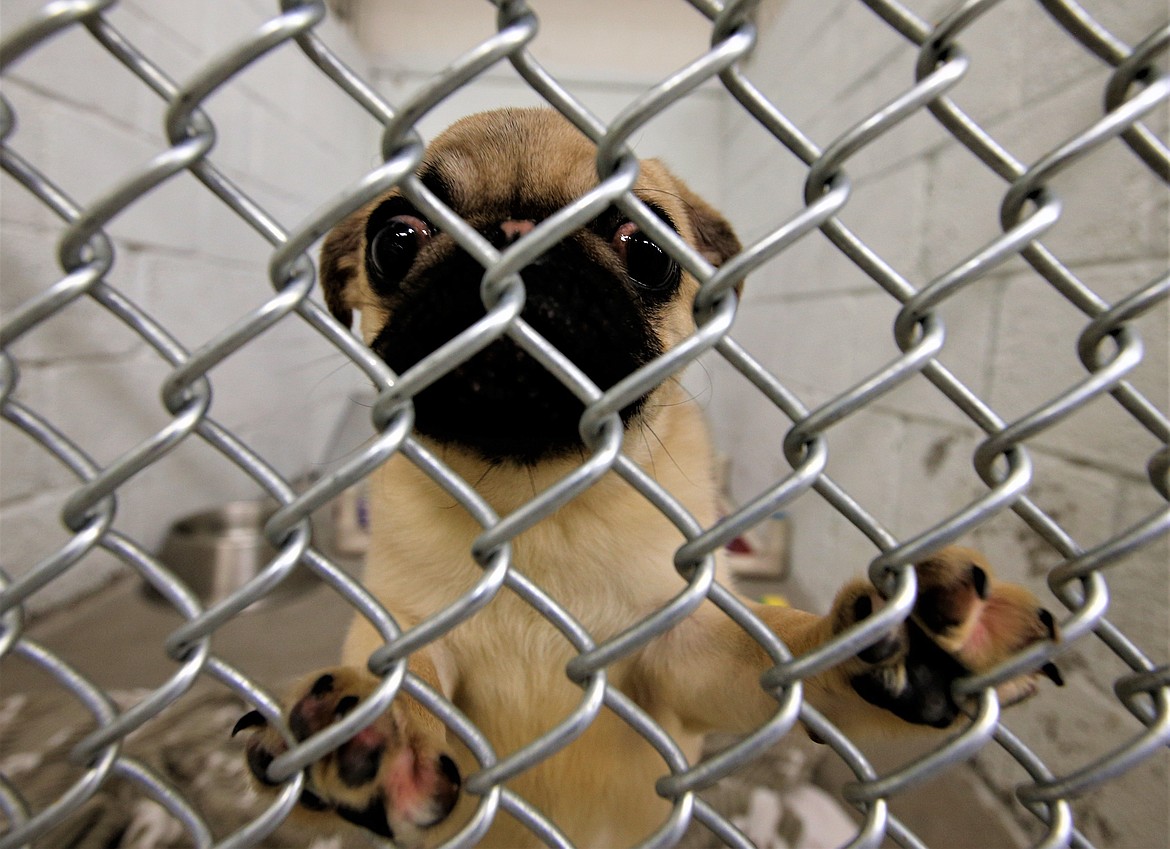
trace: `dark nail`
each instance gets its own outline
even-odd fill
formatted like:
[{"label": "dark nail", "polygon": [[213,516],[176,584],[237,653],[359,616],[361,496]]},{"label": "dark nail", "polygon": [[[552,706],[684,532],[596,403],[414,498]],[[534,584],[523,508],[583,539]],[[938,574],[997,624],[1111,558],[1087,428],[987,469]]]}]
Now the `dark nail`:
[{"label": "dark nail", "polygon": [[1054,663],[1048,662],[1041,667],[1041,672],[1045,674],[1050,680],[1058,686],[1064,686],[1064,680],[1059,670]]},{"label": "dark nail", "polygon": [[971,576],[974,588],[979,598],[986,600],[989,594],[989,583],[986,571],[973,563],[971,566]]},{"label": "dark nail", "polygon": [[257,710],[252,710],[247,713],[238,720],[232,730],[231,735],[233,737],[241,731],[253,727],[267,727],[267,719]]},{"label": "dark nail", "polygon": [[333,690],[334,684],[334,676],[330,674],[324,674],[317,679],[313,685],[310,692],[311,696],[321,696],[329,693]]}]

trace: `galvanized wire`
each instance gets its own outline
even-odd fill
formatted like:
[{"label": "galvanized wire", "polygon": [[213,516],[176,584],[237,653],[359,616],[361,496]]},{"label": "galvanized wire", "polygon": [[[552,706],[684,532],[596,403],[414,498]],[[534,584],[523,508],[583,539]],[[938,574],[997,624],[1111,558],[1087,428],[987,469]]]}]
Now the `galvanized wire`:
[{"label": "galvanized wire", "polygon": [[[62,221],[58,281],[10,312],[0,327],[0,415],[32,445],[60,462],[78,481],[59,518],[72,536],[60,549],[14,578],[0,573],[0,651],[35,663],[92,713],[97,727],[71,751],[83,774],[53,802],[35,811],[16,783],[0,775],[1,849],[28,845],[67,819],[109,780],[128,781],[168,810],[196,846],[240,847],[255,844],[286,818],[301,792],[303,767],[342,743],[405,690],[438,716],[479,762],[463,789],[479,799],[474,817],[446,846],[474,846],[500,811],[507,811],[549,847],[569,845],[556,824],[503,784],[575,740],[607,706],[663,757],[658,791],[672,811],[644,846],[674,846],[693,821],[730,846],[750,846],[746,837],[696,793],[748,763],[801,722],[829,746],[857,778],[843,794],[863,815],[850,846],[924,845],[889,809],[888,800],[995,742],[1027,776],[1016,796],[1043,825],[1042,846],[1089,845],[1074,823],[1071,801],[1133,767],[1170,739],[1166,659],[1150,659],[1107,619],[1107,573],[1170,530],[1170,505],[1087,550],[1027,495],[1034,473],[1026,443],[1105,396],[1163,444],[1170,438],[1168,417],[1126,380],[1145,354],[1134,322],[1170,295],[1166,275],[1111,303],[1088,287],[1040,241],[1063,215],[1052,179],[1104,144],[1125,144],[1157,180],[1170,181],[1170,150],[1142,121],[1170,98],[1170,80],[1153,62],[1170,42],[1165,26],[1131,47],[1073,2],[1041,1],[1058,26],[1110,69],[1101,118],[1028,164],[1015,156],[952,100],[972,66],[959,41],[996,0],[963,1],[933,26],[896,2],[866,0],[876,19],[918,50],[906,90],[819,149],[752,81],[745,60],[756,50],[755,1],[690,3],[712,22],[710,49],[637,97],[608,124],[597,118],[528,52],[538,33],[538,14],[523,0],[496,0],[498,29],[397,107],[388,103],[315,34],[327,11],[324,0],[282,0],[267,22],[177,83],[104,17],[117,0],[70,0],[48,4],[0,42],[0,73],[65,31],[82,30],[161,99],[168,146],[92,203],[82,207],[21,151],[15,111],[0,95],[0,167]],[[1066,608],[1063,645],[1040,644],[956,687],[977,698],[971,721],[924,755],[880,776],[854,743],[803,700],[803,681],[871,644],[909,614],[917,594],[911,562],[1011,509],[1063,559],[1046,578]],[[597,144],[597,185],[501,252],[432,194],[414,174],[424,152],[417,121],[449,97],[503,62]],[[699,280],[695,334],[604,392],[520,316],[526,296],[520,269],[612,204],[623,210]],[[338,221],[395,185],[482,265],[485,317],[398,376],[312,300],[315,278],[309,249]],[[717,270],[631,193],[639,165],[626,143],[654,116],[709,81],[716,81],[807,170],[803,205]],[[214,164],[216,127],[200,106],[270,52],[289,43],[381,126],[382,164],[291,227],[281,224]],[[412,436],[412,396],[505,335],[587,404],[579,426],[588,454],[573,471],[507,516],[498,516],[471,486]],[[734,338],[735,286],[752,271],[818,230],[900,307],[891,331],[899,353],[849,389],[810,409]],[[379,394],[370,418],[376,439],[299,495],[263,457],[208,415],[213,368],[277,323],[294,318],[307,322],[371,381]],[[707,528],[621,450],[621,409],[706,354],[720,356],[792,422],[782,444],[792,471]],[[483,568],[482,580],[447,609],[405,631],[369,593],[314,547],[309,515],[393,455],[401,454],[447,491],[483,528],[470,553]],[[272,248],[268,271],[274,295],[241,316],[224,316],[222,331],[192,352],[106,278],[118,258],[107,224],[160,186],[188,173]],[[849,161],[904,120],[928,113],[1004,185],[1000,235],[919,287],[854,234],[839,217],[852,198]],[[623,477],[685,536],[673,564],[686,583],[675,598],[622,633],[599,642],[538,585],[511,569],[511,541],[612,471]],[[875,545],[869,576],[888,598],[881,612],[798,658],[715,578],[715,552],[765,517],[814,491]],[[276,588],[301,562],[375,627],[385,643],[369,660],[382,683],[344,720],[297,744],[282,720],[278,702],[250,677],[211,653],[210,637],[245,608]],[[210,609],[138,543],[116,529],[119,488],[187,440],[200,440],[247,474],[281,505],[264,530],[279,552],[261,575]],[[108,464],[96,463],[54,423],[18,399],[22,365],[12,348],[16,341],[81,298],[99,305],[137,334],[171,370],[159,389],[170,423]],[[459,625],[503,591],[514,594],[543,615],[578,653],[564,673],[582,689],[578,707],[560,724],[502,760],[467,716],[405,668],[410,655]],[[940,522],[900,539],[826,473],[830,430],[917,376],[928,381],[986,437],[971,456],[986,491]],[[760,684],[777,702],[770,720],[720,755],[690,764],[666,731],[608,681],[607,668],[673,627],[708,599],[757,641],[774,663]],[[1016,256],[1086,317],[1076,346],[1086,373],[1080,381],[1009,422],[946,367],[946,331],[938,307]],[[25,602],[98,548],[111,553],[150,584],[185,621],[165,641],[175,674],[127,710],[24,632]],[[120,750],[123,739],[207,677],[221,682],[280,729],[291,748],[272,763],[269,776],[285,785],[265,810],[233,835],[218,834],[180,789]],[[1115,681],[1116,696],[1136,720],[1130,740],[1058,776],[1001,721],[994,686],[1092,634],[1132,671]],[[1162,501],[1170,501],[1170,453],[1163,447],[1148,462],[1149,483]]]}]

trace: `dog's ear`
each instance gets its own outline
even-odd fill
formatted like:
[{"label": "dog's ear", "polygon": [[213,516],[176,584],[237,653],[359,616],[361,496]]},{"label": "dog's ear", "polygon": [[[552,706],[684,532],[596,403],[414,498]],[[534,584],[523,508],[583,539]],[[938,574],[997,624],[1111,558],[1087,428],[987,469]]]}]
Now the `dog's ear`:
[{"label": "dog's ear", "polygon": [[335,226],[326,236],[321,248],[319,263],[319,275],[324,298],[329,311],[337,320],[348,328],[352,325],[353,310],[359,302],[359,273],[362,261],[362,241],[366,210],[359,210]]},{"label": "dog's ear", "polygon": [[728,221],[712,206],[679,181],[679,193],[687,208],[689,220],[696,239],[699,251],[713,266],[718,267],[735,254],[742,250],[742,245]]},{"label": "dog's ear", "polygon": [[[742,250],[742,246],[732,227],[722,214],[679,179],[657,160],[652,160],[656,167],[667,173],[674,183],[676,196],[682,201],[696,243],[696,247],[706,260],[716,267],[720,266],[735,254]],[[737,292],[742,290],[743,280],[736,284]]]}]

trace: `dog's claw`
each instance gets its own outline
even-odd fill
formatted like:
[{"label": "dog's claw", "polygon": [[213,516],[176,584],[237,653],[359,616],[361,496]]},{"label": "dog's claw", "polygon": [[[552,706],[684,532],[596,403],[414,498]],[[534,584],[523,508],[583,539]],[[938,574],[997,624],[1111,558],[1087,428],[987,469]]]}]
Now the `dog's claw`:
[{"label": "dog's claw", "polygon": [[978,597],[984,601],[988,598],[990,590],[988,576],[985,570],[979,566],[973,564],[971,567],[971,574],[972,584]]},{"label": "dog's claw", "polygon": [[1052,613],[1046,609],[1042,608],[1038,612],[1038,617],[1048,633],[1050,639],[1054,641],[1059,641],[1059,630]]},{"label": "dog's claw", "polygon": [[1041,672],[1057,686],[1064,687],[1064,679],[1058,668],[1054,663],[1048,662],[1041,667]]},{"label": "dog's claw", "polygon": [[267,727],[267,719],[257,710],[252,710],[247,713],[238,720],[232,729],[231,736],[235,737],[239,732],[252,727]]}]

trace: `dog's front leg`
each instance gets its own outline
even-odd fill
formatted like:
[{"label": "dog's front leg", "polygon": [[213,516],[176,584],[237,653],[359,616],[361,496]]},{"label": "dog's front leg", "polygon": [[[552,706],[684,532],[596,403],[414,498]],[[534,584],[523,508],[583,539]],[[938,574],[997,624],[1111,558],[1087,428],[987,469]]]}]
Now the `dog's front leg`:
[{"label": "dog's front leg", "polygon": [[[329,828],[329,820],[321,815],[333,815],[407,847],[421,842],[424,830],[448,818],[459,796],[460,773],[448,750],[444,723],[404,692],[397,696],[388,709],[344,744],[310,765],[300,803],[318,824]],[[341,666],[315,672],[294,688],[287,702],[286,721],[295,739],[302,740],[351,713],[381,682],[363,667]],[[286,747],[280,735],[255,710],[242,718],[235,728],[251,732],[245,749],[249,768],[261,787],[272,787],[266,768]],[[438,674],[427,649],[410,656],[409,669],[436,690],[440,689]]]},{"label": "dog's front leg", "polygon": [[[991,668],[1009,656],[1038,641],[1057,638],[1053,618],[1024,587],[995,581],[983,556],[969,549],[951,546],[917,565],[918,595],[912,618],[859,654],[803,682],[805,698],[848,734],[904,733],[914,725],[942,728],[952,724],[960,712],[951,692],[955,679]],[[772,658],[741,627],[711,604],[706,604],[677,628],[647,649],[641,669],[649,678],[649,690],[691,730],[746,732],[766,721],[777,710],[777,700],[760,685],[760,676],[772,666]],[[795,656],[804,654],[873,613],[883,602],[870,584],[856,580],[839,591],[829,615],[821,616],[788,608],[749,604],[754,613],[777,634]],[[1034,694],[1041,673],[1061,684],[1056,668],[1048,663],[1040,670],[1009,680],[998,687],[1001,702],[1012,703]]]}]

